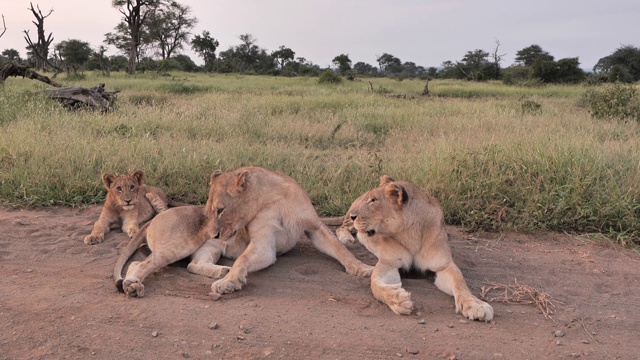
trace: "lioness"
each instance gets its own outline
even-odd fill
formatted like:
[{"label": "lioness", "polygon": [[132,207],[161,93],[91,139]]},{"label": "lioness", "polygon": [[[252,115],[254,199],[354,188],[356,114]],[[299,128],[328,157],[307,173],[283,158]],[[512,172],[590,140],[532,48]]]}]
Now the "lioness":
[{"label": "lioness", "polygon": [[[134,238],[130,240],[119,256],[114,269],[114,278],[117,289],[133,297],[144,297],[144,287],[142,283],[145,277],[159,269],[176,261],[189,257],[191,261],[186,268],[189,272],[213,278],[220,278],[228,273],[231,267],[216,265],[221,256],[236,259],[247,247],[249,242],[246,232],[242,229],[230,239],[214,239],[214,225],[209,221],[209,217],[202,206],[183,206],[169,209],[160,213],[148,223],[144,225]],[[125,279],[121,278],[123,269],[129,259],[145,240],[152,252],[144,261],[130,263]]]},{"label": "lioness", "polygon": [[102,176],[103,183],[108,191],[103,209],[90,234],[84,238],[84,243],[92,245],[102,242],[106,233],[110,231],[112,225],[116,224],[121,225],[122,230],[131,238],[138,232],[140,224],[149,220],[157,213],[164,211],[170,206],[176,206],[180,204],[170,202],[167,196],[162,189],[144,184],[144,171],[136,170],[128,175],[116,175],[108,173]]},{"label": "lioness", "polygon": [[358,240],[377,257],[378,261],[371,276],[371,287],[374,297],[388,305],[396,314],[410,314],[414,308],[410,293],[403,289],[399,272],[400,268],[407,270],[413,268],[423,271],[429,270],[436,273],[435,284],[439,289],[455,298],[456,312],[461,312],[466,318],[488,321],[492,319],[494,314],[492,307],[474,296],[468,288],[461,272],[453,261],[447,235],[445,231],[443,210],[435,198],[430,197],[409,182],[395,181],[387,176],[382,176],[379,186],[356,199],[345,216],[343,225],[335,232],[343,243],[355,241],[351,232],[356,228]]},{"label": "lioness", "polygon": [[221,295],[239,290],[247,280],[247,274],[267,267],[276,262],[276,256],[292,249],[303,235],[307,236],[318,250],[338,260],[345,268],[347,273],[359,276],[369,276],[373,268],[357,260],[322,221],[318,216],[307,194],[294,179],[283,174],[257,167],[245,167],[226,172],[216,171],[211,176],[209,195],[205,208],[210,217],[215,220],[215,224],[221,238],[229,238],[245,228],[249,238],[249,244],[244,252],[237,258],[228,274],[223,278],[214,282],[211,287],[211,296],[215,299]]}]

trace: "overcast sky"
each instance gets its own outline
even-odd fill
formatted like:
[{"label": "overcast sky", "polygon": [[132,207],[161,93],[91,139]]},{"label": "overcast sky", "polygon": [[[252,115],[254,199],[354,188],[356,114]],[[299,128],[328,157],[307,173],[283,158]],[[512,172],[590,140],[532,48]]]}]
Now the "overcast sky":
[{"label": "overcast sky", "polygon": [[[516,51],[536,43],[556,58],[579,57],[582,68],[591,69],[599,59],[610,54],[622,45],[640,46],[640,0],[542,0],[530,1],[508,0],[321,0],[178,0],[183,4],[188,4],[199,21],[193,32],[198,34],[207,29],[220,43],[219,51],[240,43],[238,36],[249,32],[255,37],[259,46],[270,52],[283,45],[295,51],[297,57],[303,57],[322,67],[330,65],[333,57],[345,53],[355,63],[361,61],[377,66],[376,56],[387,52],[405,61],[411,61],[426,67],[439,66],[446,60],[460,60],[467,51],[477,49],[492,52],[496,42],[500,42],[499,54],[507,53],[501,66],[512,65]],[[53,32],[54,44],[67,39],[78,39],[88,42],[95,48],[102,44],[105,33],[112,31],[122,15],[111,6],[111,0],[32,0],[45,14],[53,8],[53,12],[45,21],[45,32]],[[0,13],[4,15],[7,29],[0,41],[0,51],[13,47],[24,57],[26,53],[23,30],[29,30],[32,40],[37,37],[28,0],[0,0]],[[203,63],[188,48],[183,52],[199,63]],[[116,54],[112,47],[108,53]]]}]

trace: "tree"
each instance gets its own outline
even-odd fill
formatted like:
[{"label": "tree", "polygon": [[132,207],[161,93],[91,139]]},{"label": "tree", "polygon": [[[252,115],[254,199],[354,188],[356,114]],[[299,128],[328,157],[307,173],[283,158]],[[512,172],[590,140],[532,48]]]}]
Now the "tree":
[{"label": "tree", "polygon": [[110,76],[111,69],[112,67],[110,59],[105,54],[107,49],[101,45],[97,51],[92,51],[90,58],[85,65],[87,70],[100,70],[104,76]]},{"label": "tree", "polygon": [[579,67],[579,61],[577,57],[575,58],[565,58],[555,61],[542,58],[537,58],[531,66],[530,75],[531,78],[538,78],[547,83],[576,83],[584,80],[585,74],[583,70]]},{"label": "tree", "polygon": [[593,69],[595,73],[607,78],[607,80],[612,82],[617,80],[625,82],[634,82],[640,80],[640,48],[629,45],[625,45],[615,50],[612,54],[598,60]]},{"label": "tree", "polygon": [[396,74],[402,72],[402,63],[400,59],[392,55],[387,53],[383,53],[383,55],[377,57],[376,61],[378,62],[380,71],[385,74]]},{"label": "tree", "polygon": [[271,56],[277,61],[280,68],[280,70],[284,68],[287,62],[293,61],[294,57],[295,57],[295,53],[293,50],[282,45],[279,49],[271,53]]},{"label": "tree", "polygon": [[204,64],[205,70],[210,71],[213,69],[213,65],[216,59],[216,50],[220,43],[215,39],[211,37],[209,31],[204,30],[202,36],[198,35],[195,35],[191,42],[192,49],[202,57],[204,61],[205,65]]},{"label": "tree", "polygon": [[58,53],[61,59],[66,66],[68,73],[71,68],[76,75],[79,69],[81,71],[85,63],[89,60],[91,55],[93,52],[88,42],[75,39],[70,39],[61,42],[55,46],[55,49]]},{"label": "tree", "polygon": [[53,40],[52,33],[45,37],[44,20],[54,12],[52,8],[47,15],[43,15],[38,5],[36,12],[31,2],[29,10],[30,10],[36,19],[36,21],[32,21],[35,26],[36,24],[37,32],[37,41],[34,43],[29,34],[29,30],[23,30],[26,36],[24,38],[28,44],[27,48],[33,56],[34,66],[37,69],[42,69],[44,70],[47,63],[49,48]]},{"label": "tree", "polygon": [[171,1],[167,3],[161,3],[156,7],[149,10],[147,27],[149,40],[155,44],[159,50],[162,59],[168,59],[175,51],[183,48],[183,44],[187,41],[191,31],[197,22],[197,18],[189,16],[191,11],[190,6],[182,5],[175,1]]},{"label": "tree", "polygon": [[136,70],[136,62],[138,58],[138,50],[141,40],[141,30],[149,15],[154,8],[158,6],[161,1],[159,0],[112,0],[112,6],[118,9],[118,10],[123,16],[123,20],[127,27],[127,33],[129,40],[129,56],[127,70],[127,74],[134,74]]},{"label": "tree", "polygon": [[17,62],[21,61],[20,55],[18,51],[15,49],[11,49],[13,48],[9,49],[5,49],[1,54],[2,56],[6,58],[10,61],[17,61]]},{"label": "tree", "polygon": [[332,61],[334,65],[338,67],[339,72],[343,75],[346,71],[351,70],[351,64],[352,62],[346,54],[342,54],[337,56],[332,60]]},{"label": "tree", "polygon": [[376,76],[377,74],[377,69],[376,67],[366,63],[362,62],[357,62],[357,63],[353,65],[353,69],[356,73],[356,74],[364,76]]},{"label": "tree", "polygon": [[538,44],[534,44],[516,52],[516,56],[515,59],[516,63],[526,66],[532,66],[534,62],[538,59],[553,61],[554,57],[547,52],[542,49]]}]

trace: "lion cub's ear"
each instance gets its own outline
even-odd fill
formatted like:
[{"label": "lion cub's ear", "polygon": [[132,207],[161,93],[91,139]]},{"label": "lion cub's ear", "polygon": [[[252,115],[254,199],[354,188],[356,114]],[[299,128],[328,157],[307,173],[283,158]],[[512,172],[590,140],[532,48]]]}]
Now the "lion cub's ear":
[{"label": "lion cub's ear", "polygon": [[240,192],[245,190],[248,184],[248,176],[249,172],[248,170],[244,170],[239,174],[237,175],[236,182],[235,187],[236,185],[236,191]]},{"label": "lion cub's ear", "polygon": [[102,176],[102,179],[103,183],[107,190],[109,190],[111,185],[116,179],[117,178],[116,175],[107,173]]},{"label": "lion cub's ear", "polygon": [[138,185],[142,185],[144,180],[144,175],[145,177],[143,170],[138,169],[138,170],[133,171],[130,175],[131,177],[135,179],[138,184]]},{"label": "lion cub's ear", "polygon": [[216,170],[210,175],[209,184],[210,185],[212,185],[214,181],[214,179],[221,175],[222,173],[222,171],[220,170]]},{"label": "lion cub's ear", "polygon": [[385,196],[395,205],[401,206],[408,202],[408,194],[404,188],[404,187],[398,184],[390,184],[385,187]]},{"label": "lion cub's ear", "polygon": [[380,184],[378,185],[382,185],[395,181],[394,179],[386,175],[382,175],[380,179]]}]

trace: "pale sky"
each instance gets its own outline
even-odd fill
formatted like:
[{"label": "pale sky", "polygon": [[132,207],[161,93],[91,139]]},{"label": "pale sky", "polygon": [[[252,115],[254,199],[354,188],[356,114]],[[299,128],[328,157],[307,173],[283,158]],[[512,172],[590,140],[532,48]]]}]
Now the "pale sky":
[{"label": "pale sky", "polygon": [[[556,58],[579,57],[582,68],[591,69],[599,59],[610,54],[622,45],[640,46],[640,0],[542,0],[530,1],[508,0],[238,0],[178,0],[183,4],[189,5],[199,21],[192,33],[199,34],[206,29],[221,43],[218,52],[240,43],[238,35],[250,33],[258,40],[257,45],[271,52],[283,45],[295,51],[297,57],[303,57],[322,67],[330,65],[333,57],[345,53],[355,63],[361,61],[377,66],[376,57],[387,52],[405,61],[410,61],[426,67],[439,66],[446,60],[460,60],[467,51],[477,49],[492,52],[497,40],[501,44],[499,54],[507,53],[501,66],[511,65],[517,51],[536,43]],[[95,49],[104,42],[104,33],[111,32],[122,16],[111,4],[111,0],[34,0],[44,14],[54,11],[45,21],[45,32],[53,32],[54,44],[71,38],[89,42]],[[0,51],[12,47],[26,56],[23,30],[29,30],[32,40],[37,37],[28,0],[0,0],[0,13],[4,15],[7,29],[0,41]],[[201,60],[188,48],[184,53],[201,65]],[[111,48],[108,54],[116,54],[115,49]]]}]

